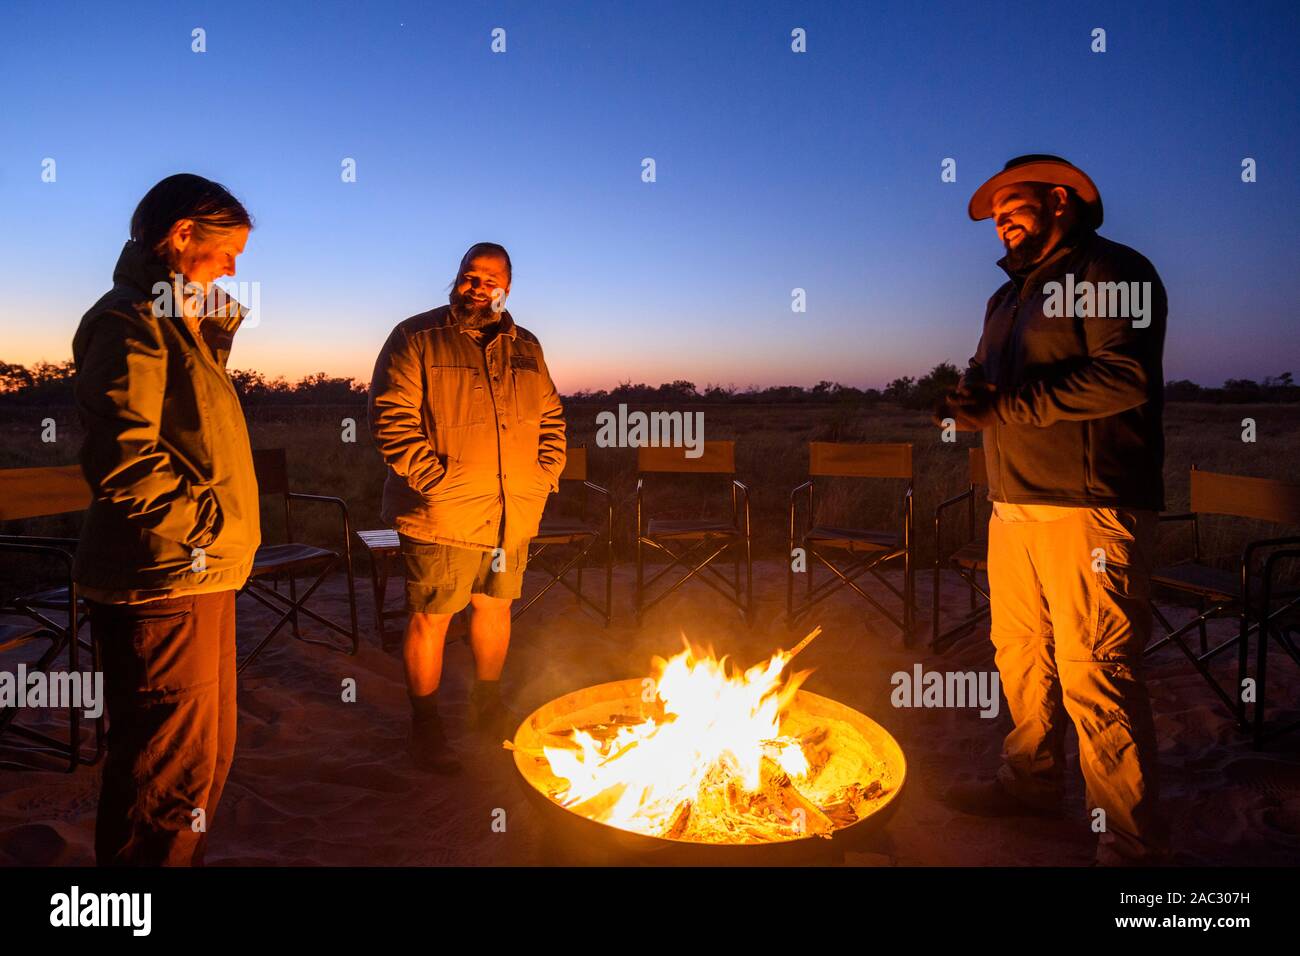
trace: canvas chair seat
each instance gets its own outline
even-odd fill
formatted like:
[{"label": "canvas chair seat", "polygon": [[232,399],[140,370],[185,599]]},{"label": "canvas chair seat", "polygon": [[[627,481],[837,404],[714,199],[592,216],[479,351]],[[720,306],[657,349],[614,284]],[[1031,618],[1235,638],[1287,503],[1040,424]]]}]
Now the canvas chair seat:
[{"label": "canvas chair seat", "polygon": [[822,526],[814,526],[806,535],[807,540],[851,551],[892,551],[902,549],[902,539],[900,535],[887,532]]},{"label": "canvas chair seat", "polygon": [[56,586],[25,595],[21,599],[21,603],[29,607],[44,610],[63,610],[67,608],[68,602],[68,588],[64,586]]},{"label": "canvas chair seat", "polygon": [[737,535],[741,533],[734,525],[724,520],[706,519],[678,519],[650,518],[647,523],[646,534],[653,537],[676,538],[701,538],[707,535]]},{"label": "canvas chair seat", "polygon": [[[1241,597],[1240,573],[1194,563],[1158,568],[1152,575],[1153,583],[1173,590],[1192,594],[1222,603],[1237,602]],[[1256,577],[1251,578],[1251,597],[1253,601],[1261,601],[1263,596],[1263,581]],[[1294,587],[1274,593],[1274,598],[1287,598],[1298,593]]]},{"label": "canvas chair seat", "polygon": [[251,576],[255,578],[267,576],[292,570],[305,569],[327,561],[337,560],[338,556],[336,552],[310,545],[298,543],[259,546],[256,551]]},{"label": "canvas chair seat", "polygon": [[986,540],[976,540],[963,545],[949,556],[949,561],[960,567],[973,570],[987,570],[988,549]]},{"label": "canvas chair seat", "polygon": [[568,544],[577,542],[589,537],[600,535],[603,529],[602,523],[594,519],[586,520],[579,518],[543,518],[539,526],[539,530],[532,540],[536,544]]}]

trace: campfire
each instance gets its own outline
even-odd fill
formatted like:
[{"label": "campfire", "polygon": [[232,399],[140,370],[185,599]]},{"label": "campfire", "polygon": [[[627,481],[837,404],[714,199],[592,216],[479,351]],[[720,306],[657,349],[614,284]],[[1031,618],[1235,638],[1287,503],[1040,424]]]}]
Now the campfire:
[{"label": "campfire", "polygon": [[668,660],[654,658],[652,678],[600,685],[570,694],[539,708],[520,728],[513,742],[507,742],[525,779],[548,800],[585,819],[649,837],[703,844],[762,844],[830,836],[881,810],[896,795],[905,774],[901,750],[889,735],[863,715],[836,702],[799,689],[809,671],[791,673],[790,661],[819,634],[818,628],[795,647],[741,672],[718,658],[690,647]]}]

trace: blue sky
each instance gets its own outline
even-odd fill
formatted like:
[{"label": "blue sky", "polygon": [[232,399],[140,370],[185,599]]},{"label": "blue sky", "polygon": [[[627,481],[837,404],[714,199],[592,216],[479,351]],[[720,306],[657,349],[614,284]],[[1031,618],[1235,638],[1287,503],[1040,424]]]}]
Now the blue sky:
[{"label": "blue sky", "polygon": [[[510,311],[541,338],[562,392],[632,381],[810,384],[822,379],[872,387],[972,353],[1001,250],[989,223],[970,223],[964,211],[971,191],[1013,154],[1056,151],[1082,166],[1100,186],[1107,210],[1103,234],[1142,250],[1159,268],[1171,298],[1165,376],[1205,383],[1300,370],[1299,275],[1300,14],[1294,4],[596,3],[4,3],[0,16],[0,360],[65,359],[80,315],[108,286],[134,203],[163,175],[190,170],[226,183],[257,219],[238,278],[261,283],[261,321],[238,336],[231,365],[295,377],[316,370],[368,379],[374,355],[394,323],[441,303],[461,252],[479,239],[505,243],[516,262]],[[1241,183],[1242,157],[1257,159],[1258,183]],[[807,29],[808,53],[790,52],[792,28]],[[1091,29],[1107,29],[1107,53],[1090,52]],[[940,182],[940,161],[957,159],[957,183]],[[791,313],[792,288],[806,289],[808,312]],[[492,28],[506,29],[507,52],[490,52]],[[657,183],[641,182],[642,158],[656,159]],[[343,158],[357,160],[357,183],[340,181]],[[191,52],[193,28],[207,30],[207,53]],[[41,182],[43,158],[57,160],[57,182]]]}]

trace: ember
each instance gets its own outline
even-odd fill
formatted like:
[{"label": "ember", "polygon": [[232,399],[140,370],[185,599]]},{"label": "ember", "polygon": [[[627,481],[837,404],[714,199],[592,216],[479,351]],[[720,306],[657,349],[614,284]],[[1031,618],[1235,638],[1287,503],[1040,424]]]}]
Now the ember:
[{"label": "ember", "polygon": [[739,673],[728,671],[727,662],[689,648],[669,660],[654,659],[655,682],[631,680],[589,688],[551,702],[526,720],[510,747],[526,780],[555,803],[587,819],[648,836],[695,843],[754,844],[830,836],[882,808],[900,788],[904,771],[901,750],[878,726],[853,710],[798,688],[809,672],[786,674],[789,663],[820,631],[815,631],[793,649]]}]

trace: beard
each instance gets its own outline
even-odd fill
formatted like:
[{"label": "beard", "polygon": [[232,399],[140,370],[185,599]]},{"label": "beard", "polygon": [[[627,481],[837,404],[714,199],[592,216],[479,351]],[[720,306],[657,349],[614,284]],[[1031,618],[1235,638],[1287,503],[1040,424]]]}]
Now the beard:
[{"label": "beard", "polygon": [[491,300],[480,304],[474,302],[453,289],[450,294],[449,301],[451,311],[453,316],[459,324],[472,328],[481,329],[496,323],[501,315],[493,309],[493,304]]},{"label": "beard", "polygon": [[1027,233],[1017,245],[1013,247],[1004,245],[1006,249],[1007,267],[1013,271],[1021,271],[1035,264],[1042,258],[1050,239],[1051,232],[1050,227],[1042,224],[1035,224],[1033,231]]}]

